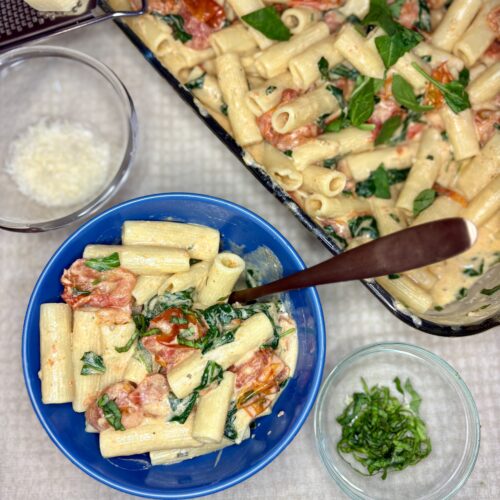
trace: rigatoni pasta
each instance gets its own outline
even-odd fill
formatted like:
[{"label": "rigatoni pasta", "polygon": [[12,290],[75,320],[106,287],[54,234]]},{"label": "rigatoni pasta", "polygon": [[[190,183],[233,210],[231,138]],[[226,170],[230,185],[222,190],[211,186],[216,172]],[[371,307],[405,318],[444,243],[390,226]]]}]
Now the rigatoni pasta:
[{"label": "rigatoni pasta", "polygon": [[[249,436],[249,425],[257,417],[268,414],[294,371],[298,353],[296,325],[281,301],[260,302],[249,305],[228,304],[227,299],[246,267],[245,261],[235,253],[218,251],[221,235],[208,227],[180,223],[143,221],[125,221],[122,234],[128,245],[87,245],[83,256],[62,273],[63,303],[43,303],[40,312],[40,330],[42,399],[45,404],[72,403],[74,411],[85,412],[85,431],[96,434],[102,456],[107,458],[151,452],[151,464],[170,464],[240,443]],[[160,275],[137,274],[148,262],[139,265],[128,254],[144,256],[144,248],[167,255],[179,254],[186,255],[188,270]],[[246,279],[257,280],[257,269],[252,269]],[[189,252],[193,253],[211,260],[189,259]]]}]

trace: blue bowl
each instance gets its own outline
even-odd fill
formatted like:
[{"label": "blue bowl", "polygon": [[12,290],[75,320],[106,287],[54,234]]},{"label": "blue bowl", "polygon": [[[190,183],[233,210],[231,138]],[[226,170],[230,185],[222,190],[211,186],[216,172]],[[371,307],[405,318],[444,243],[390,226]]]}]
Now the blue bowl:
[{"label": "blue bowl", "polygon": [[[298,326],[299,352],[296,373],[277,402],[271,415],[261,418],[252,438],[237,446],[226,448],[217,460],[217,452],[174,465],[151,467],[147,455],[110,459],[105,459],[100,456],[97,434],[84,433],[84,416],[73,412],[70,404],[58,405],[42,405],[38,372],[40,368],[39,335],[39,308],[43,302],[59,302],[62,289],[59,280],[64,269],[81,256],[85,245],[92,243],[115,244],[120,242],[121,226],[125,220],[171,220],[201,224],[217,228],[222,234],[222,249],[234,249],[233,243],[248,253],[261,246],[267,246],[280,260],[285,275],[304,269],[305,265],[288,241],[272,226],[251,211],[227,201],[197,194],[175,193],[146,196],[122,203],[97,216],[82,226],[61,245],[44,269],[35,286],[28,306],[23,329],[22,350],[23,371],[28,392],[37,417],[53,442],[75,465],[92,477],[107,485],[129,494],[153,498],[192,498],[213,493],[240,483],[266,466],[290,443],[305,421],[313,405],[321,383],[325,354],[325,328],[319,297],[315,289],[310,288],[289,293],[289,301]],[[278,419],[277,413],[284,412]]]}]

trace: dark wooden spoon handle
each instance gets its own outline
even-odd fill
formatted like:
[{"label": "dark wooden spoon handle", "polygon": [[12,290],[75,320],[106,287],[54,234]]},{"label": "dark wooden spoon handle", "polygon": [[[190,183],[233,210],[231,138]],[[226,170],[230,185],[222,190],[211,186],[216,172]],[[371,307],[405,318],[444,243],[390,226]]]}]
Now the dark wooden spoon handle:
[{"label": "dark wooden spoon handle", "polygon": [[448,218],[412,227],[375,240],[345,252],[326,261],[304,270],[262,286],[233,292],[228,299],[230,303],[238,302],[242,303],[255,300],[260,297],[289,290],[330,283],[372,278],[385,275],[398,273],[432,264],[452,257],[470,248],[475,240],[477,232],[473,224],[461,218]]}]

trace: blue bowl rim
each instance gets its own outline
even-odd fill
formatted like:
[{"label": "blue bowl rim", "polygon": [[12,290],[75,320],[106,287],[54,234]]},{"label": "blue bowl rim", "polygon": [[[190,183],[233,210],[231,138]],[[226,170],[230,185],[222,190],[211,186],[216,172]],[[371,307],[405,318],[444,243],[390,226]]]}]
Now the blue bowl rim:
[{"label": "blue bowl rim", "polygon": [[27,326],[31,319],[34,307],[34,298],[38,291],[49,267],[56,260],[69,244],[78,239],[87,228],[97,221],[117,212],[122,208],[152,200],[188,198],[194,200],[207,202],[234,210],[240,215],[251,219],[259,225],[269,230],[280,243],[290,254],[294,262],[302,269],[306,267],[304,262],[297,252],[290,243],[274,226],[252,211],[238,204],[219,198],[206,195],[191,193],[174,192],[148,195],[125,201],[112,207],[90,219],[65,239],[44,267],[34,287],[29,300],[23,325],[22,340],[22,364],[25,383],[31,404],[40,423],[58,449],[76,466],[91,477],[106,485],[124,493],[149,498],[195,498],[201,496],[213,494],[241,483],[261,470],[273,461],[293,440],[305,422],[314,404],[320,388],[325,363],[326,347],[326,333],[323,312],[317,289],[312,287],[304,291],[312,295],[313,313],[317,318],[318,360],[313,375],[313,383],[312,390],[305,402],[303,410],[287,436],[265,457],[260,459],[256,464],[235,476],[232,480],[213,485],[204,486],[185,494],[176,493],[174,496],[168,493],[162,494],[150,493],[146,490],[125,487],[93,470],[72,456],[47,423],[41,409],[42,403],[37,401],[34,396],[32,384],[28,375],[27,356],[28,337]]}]

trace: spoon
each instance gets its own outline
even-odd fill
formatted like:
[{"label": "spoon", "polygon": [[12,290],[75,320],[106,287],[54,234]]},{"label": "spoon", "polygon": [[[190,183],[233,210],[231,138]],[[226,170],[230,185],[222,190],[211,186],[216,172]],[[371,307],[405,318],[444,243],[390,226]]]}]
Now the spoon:
[{"label": "spoon", "polygon": [[408,228],[370,242],[345,252],[307,269],[264,285],[232,292],[228,299],[229,303],[246,303],[267,295],[302,288],[324,284],[372,278],[390,274],[395,274],[429,265],[455,256],[469,249],[474,243],[477,237],[477,229],[470,221],[460,218],[448,218]]}]

